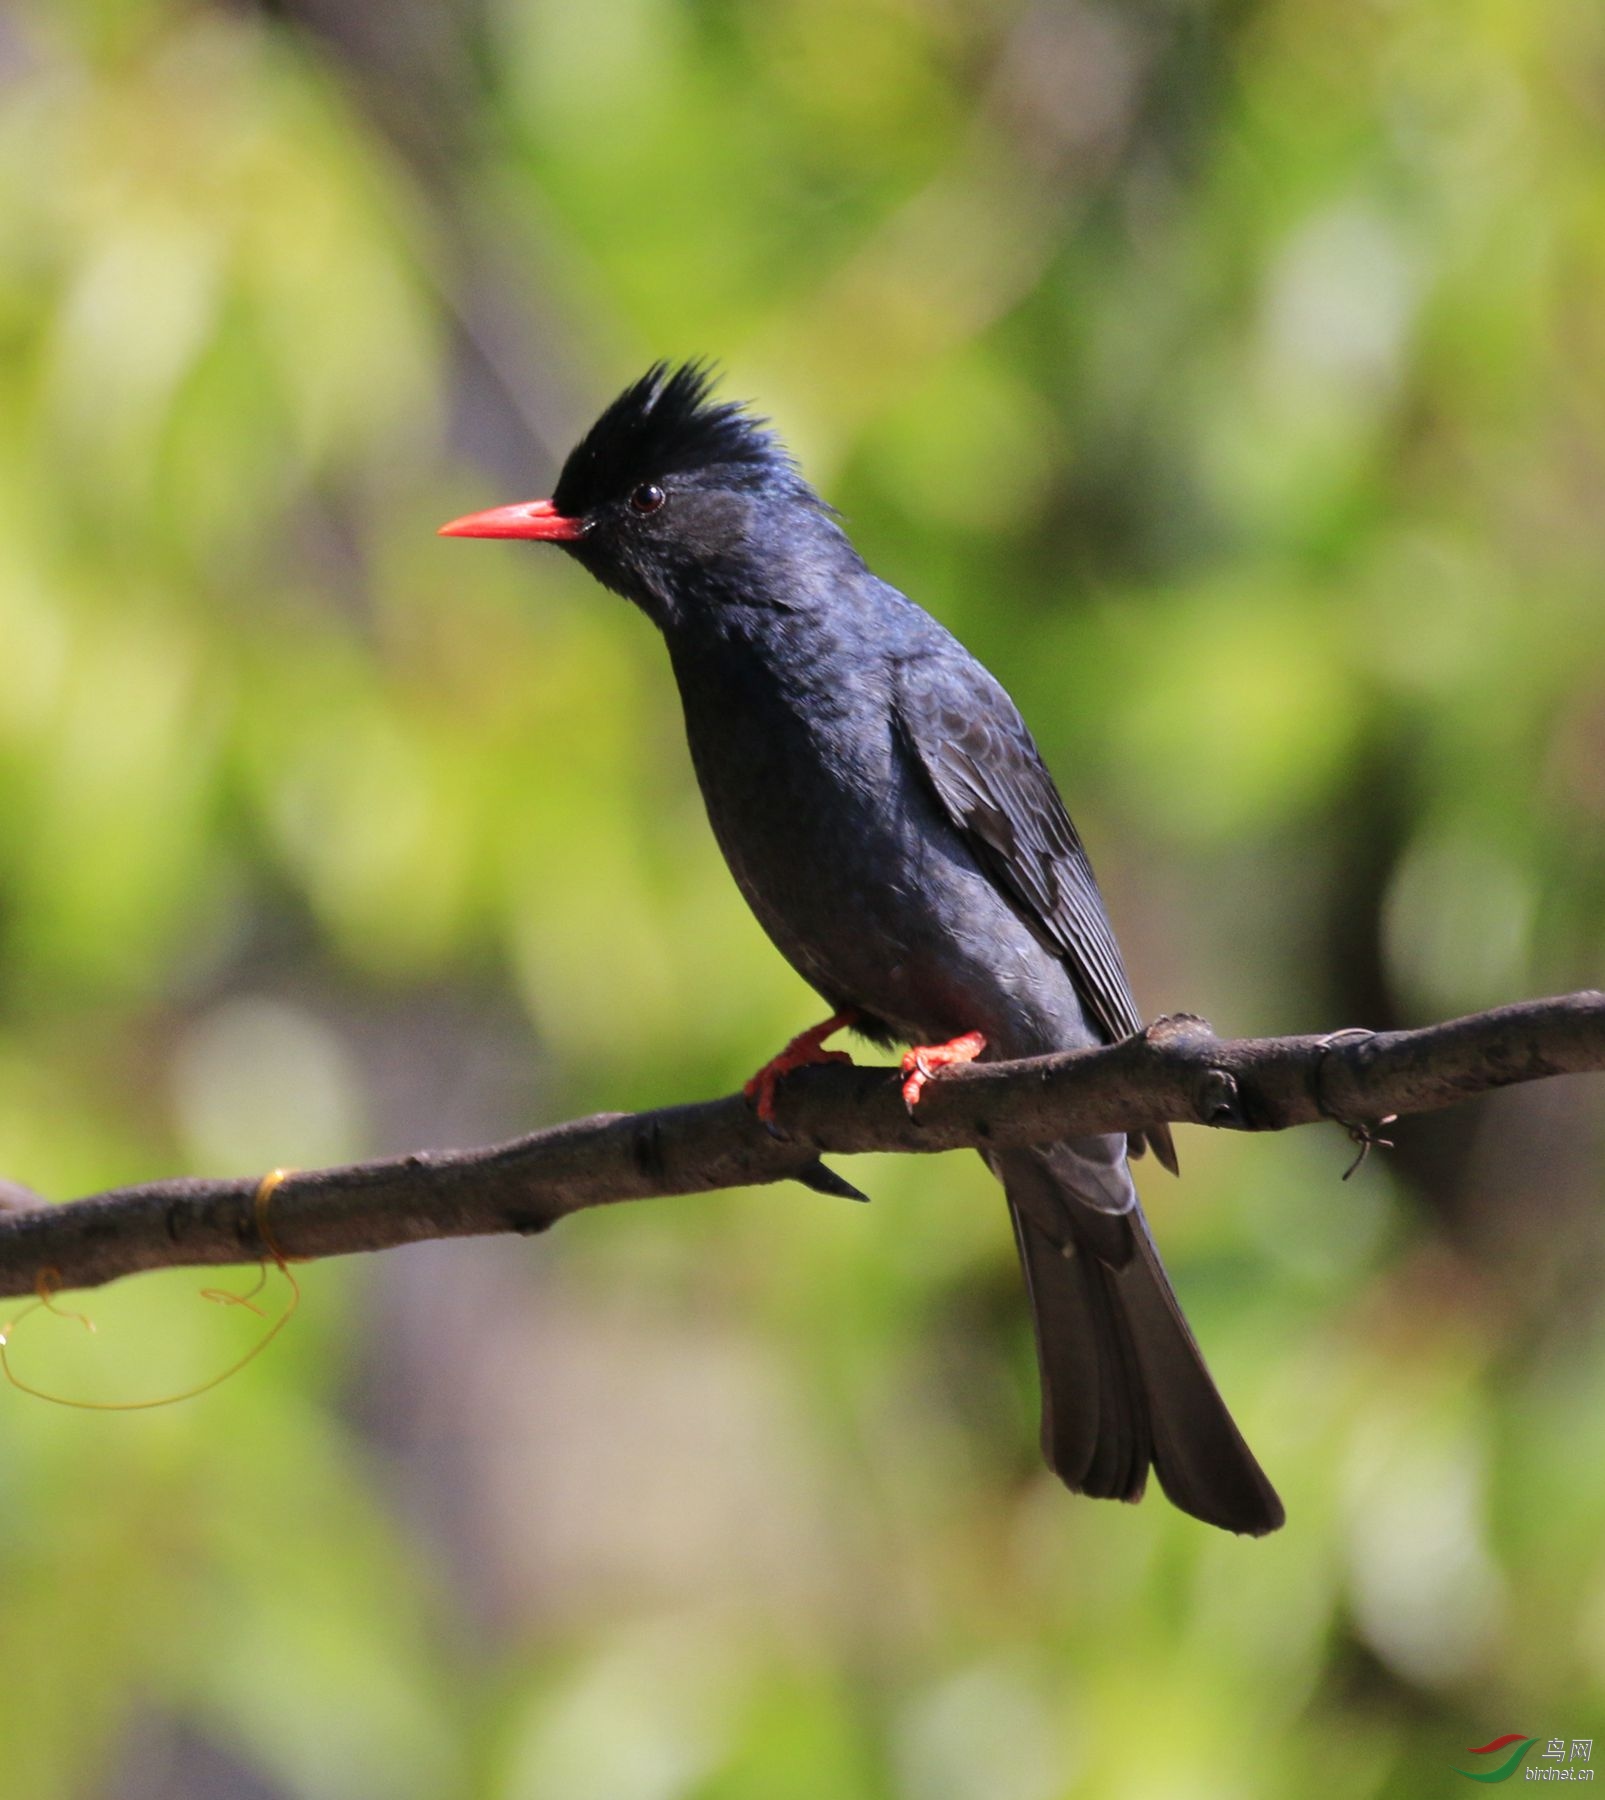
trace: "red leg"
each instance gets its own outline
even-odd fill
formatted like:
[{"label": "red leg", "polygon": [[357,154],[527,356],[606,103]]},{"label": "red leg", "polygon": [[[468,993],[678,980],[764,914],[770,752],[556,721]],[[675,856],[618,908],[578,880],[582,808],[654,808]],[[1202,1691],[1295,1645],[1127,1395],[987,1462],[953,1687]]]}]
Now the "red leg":
[{"label": "red leg", "polygon": [[778,1055],[765,1065],[744,1085],[744,1096],[755,1104],[759,1118],[767,1124],[773,1122],[775,1087],[785,1075],[798,1068],[831,1063],[851,1063],[851,1057],[846,1052],[825,1050],[822,1046],[826,1038],[856,1022],[857,1014],[850,1010],[840,1013],[794,1038]]},{"label": "red leg", "polygon": [[943,1044],[913,1047],[904,1055],[901,1066],[906,1078],[902,1085],[903,1098],[910,1112],[915,1110],[925,1085],[938,1070],[946,1066],[971,1062],[983,1052],[986,1046],[985,1036],[978,1031],[972,1031]]}]

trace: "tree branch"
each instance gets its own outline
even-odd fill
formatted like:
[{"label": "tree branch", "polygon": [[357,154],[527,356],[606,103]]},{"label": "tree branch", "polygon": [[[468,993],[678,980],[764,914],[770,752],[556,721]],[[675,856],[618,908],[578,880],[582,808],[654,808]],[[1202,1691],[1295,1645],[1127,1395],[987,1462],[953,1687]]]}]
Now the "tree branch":
[{"label": "tree branch", "polygon": [[[802,1071],[782,1084],[776,1111],[784,1139],[769,1135],[739,1096],[634,1115],[608,1114],[566,1123],[499,1146],[294,1173],[272,1192],[269,1228],[285,1255],[311,1259],[453,1236],[541,1231],[574,1212],[617,1202],[792,1180],[826,1192],[862,1197],[818,1160],[821,1153],[922,1152],[1039,1142],[1167,1120],[1258,1131],[1332,1119],[1356,1129],[1392,1116],[1437,1110],[1484,1090],[1559,1074],[1605,1070],[1605,993],[1587,992],[1511,1005],[1420,1030],[1220,1041],[1204,1021],[1181,1014],[1113,1047],[951,1069],[929,1086],[915,1121],[905,1111],[891,1070],[834,1066]],[[0,1183],[0,1296],[30,1293],[45,1269],[70,1287],[94,1286],[139,1270],[254,1261],[264,1254],[254,1213],[261,1172],[233,1180],[177,1179],[115,1190],[51,1207],[26,1190]]]}]

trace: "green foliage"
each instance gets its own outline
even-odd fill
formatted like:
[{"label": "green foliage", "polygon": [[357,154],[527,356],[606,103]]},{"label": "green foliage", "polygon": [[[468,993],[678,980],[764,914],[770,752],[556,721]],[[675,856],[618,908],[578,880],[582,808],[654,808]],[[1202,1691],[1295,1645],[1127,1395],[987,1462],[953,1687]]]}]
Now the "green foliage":
[{"label": "green foliage", "polygon": [[[63,1197],[146,1174],[309,1163],[727,1090],[817,1009],[744,912],[702,823],[666,669],[649,629],[552,554],[435,542],[438,519],[548,486],[570,432],[653,355],[708,351],[774,416],[880,569],[958,628],[1021,698],[1084,826],[1149,1010],[1203,1010],[1225,1032],[1414,1021],[1598,980],[1605,876],[1605,617],[1597,492],[1605,373],[1605,182],[1597,151],[1605,14],[1548,0],[1067,6],[636,0],[390,9],[32,0],[0,28],[0,1168]],[[247,1373],[192,1405],[134,1416],[56,1410],[0,1387],[0,1791],[34,1799],[226,1790],[219,1767],[284,1796],[596,1800],[984,1800],[1433,1793],[1467,1746],[1510,1730],[1589,1735],[1605,1701],[1605,1348],[1599,1325],[1601,1133],[1578,1083],[1414,1127],[1344,1189],[1335,1131],[1261,1142],[1185,1135],[1186,1189],[1143,1181],[1188,1311],[1291,1516],[1272,1542],[1227,1541],[1151,1500],[1137,1511],[1070,1501],[1036,1464],[1032,1354],[1000,1203],[974,1159],[873,1162],[868,1210],[767,1190],[588,1216],[547,1244],[458,1245],[306,1272],[303,1314]],[[29,1378],[90,1398],[163,1391],[227,1364],[255,1330],[174,1275],[90,1299],[98,1335],[36,1315],[12,1348]]]}]

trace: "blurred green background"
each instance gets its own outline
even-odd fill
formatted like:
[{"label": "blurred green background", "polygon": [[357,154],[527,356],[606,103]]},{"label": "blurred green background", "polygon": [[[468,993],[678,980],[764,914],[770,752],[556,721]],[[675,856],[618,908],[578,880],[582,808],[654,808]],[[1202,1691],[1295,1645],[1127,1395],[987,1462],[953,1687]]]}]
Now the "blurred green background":
[{"label": "blurred green background", "polygon": [[[956,628],[1020,698],[1090,842],[1147,1011],[1199,1010],[1230,1034],[1405,1024],[1598,980],[1605,890],[1605,11],[1560,0],[989,0],[216,0],[10,0],[0,36],[0,1170],[57,1198],[178,1171],[229,1173],[489,1139],[581,1113],[724,1093],[820,1010],[747,918],[704,826],[661,645],[643,621],[550,552],[436,542],[442,518],[546,490],[576,431],[654,356],[709,352],[777,420],[872,562]],[[143,1416],[64,1411],[0,1387],[0,1794],[7,1800],[1027,1800],[1448,1794],[1465,1748],[1509,1731],[1605,1740],[1605,1267],[1598,1084],[1577,1080],[1412,1122],[1345,1187],[1336,1128],[1256,1140],[1184,1131],[1185,1185],[1143,1176],[1172,1272],[1225,1391],[1289,1505],[1284,1534],[1239,1543],[1173,1512],[1072,1501],[1039,1466],[1029,1329],[1001,1201],[975,1158],[848,1165],[870,1209],[776,1188],[590,1214],[540,1242],[480,1241],[305,1268],[302,1314],[259,1362],[208,1398]],[[93,1295],[98,1336],[38,1317],[17,1333],[18,1372],[87,1397],[158,1393],[220,1368],[260,1327],[200,1303],[193,1272]]]}]

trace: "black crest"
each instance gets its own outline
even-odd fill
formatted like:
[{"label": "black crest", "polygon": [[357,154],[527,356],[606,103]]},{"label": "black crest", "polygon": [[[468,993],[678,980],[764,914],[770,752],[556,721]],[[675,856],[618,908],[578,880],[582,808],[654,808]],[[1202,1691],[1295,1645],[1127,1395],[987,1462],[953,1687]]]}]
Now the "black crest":
[{"label": "black crest", "polygon": [[661,360],[610,404],[568,458],[552,498],[565,514],[581,515],[602,502],[624,496],[639,484],[716,467],[744,486],[778,480],[801,484],[791,460],[764,420],[754,417],[739,403],[712,400],[713,371],[707,363],[692,361],[673,367]]}]

